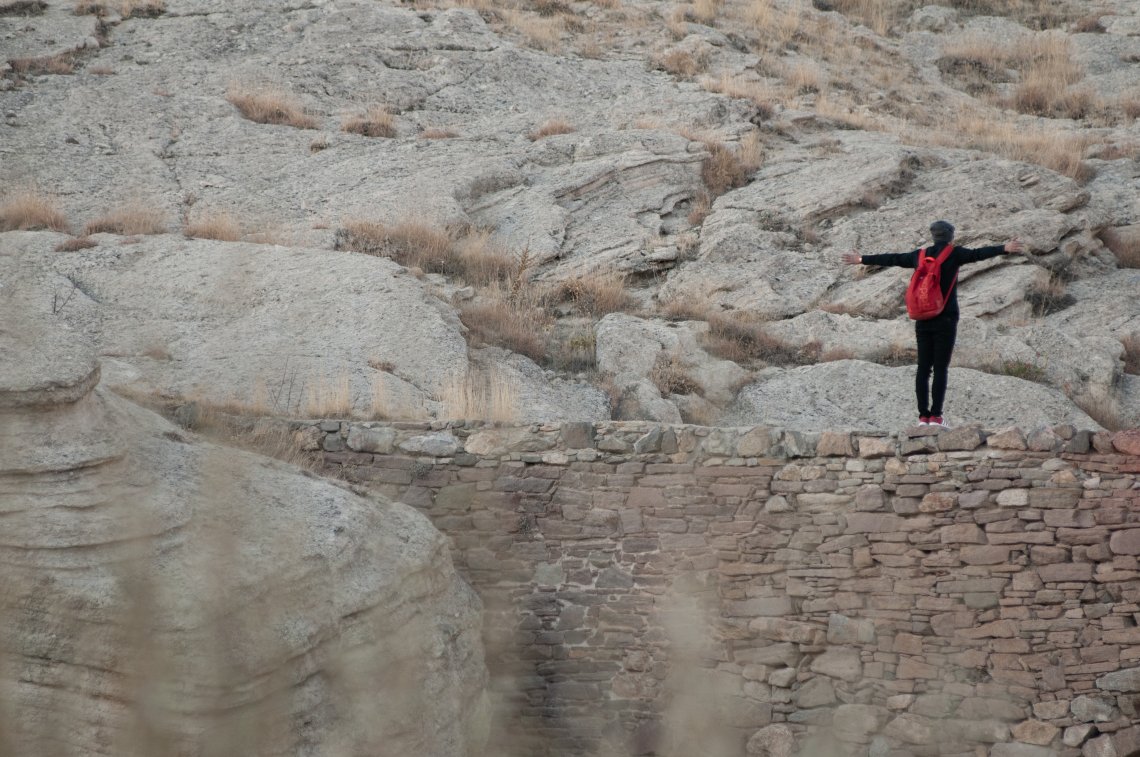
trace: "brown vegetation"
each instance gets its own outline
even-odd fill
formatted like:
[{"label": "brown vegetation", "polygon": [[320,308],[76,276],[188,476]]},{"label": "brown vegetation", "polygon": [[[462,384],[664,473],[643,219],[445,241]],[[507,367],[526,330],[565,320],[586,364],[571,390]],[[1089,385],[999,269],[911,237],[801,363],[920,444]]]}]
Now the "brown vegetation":
[{"label": "brown vegetation", "polygon": [[576,132],[576,127],[564,120],[560,119],[550,119],[527,136],[532,142],[550,136]]},{"label": "brown vegetation", "polygon": [[682,395],[701,394],[701,388],[688,371],[688,367],[676,353],[660,351],[647,378],[656,386],[663,396],[674,394]]},{"label": "brown vegetation", "polygon": [[28,16],[41,15],[47,7],[47,3],[42,0],[10,0],[0,4],[0,16]]},{"label": "brown vegetation", "polygon": [[1033,314],[1039,318],[1063,310],[1075,303],[1075,299],[1072,295],[1067,293],[1066,281],[1056,274],[1052,274],[1046,281],[1037,282],[1028,289],[1025,296],[1027,302],[1032,306]]},{"label": "brown vegetation", "polygon": [[720,142],[709,140],[703,140],[710,156],[702,162],[701,177],[710,195],[714,198],[730,190],[746,185],[755,171],[759,168],[763,161],[763,153],[758,136],[753,133],[744,138],[739,145],[734,149]]},{"label": "brown vegetation", "polygon": [[651,64],[656,68],[683,79],[691,79],[706,70],[708,63],[707,55],[694,55],[688,51],[680,49],[673,49],[663,54],[654,56]]},{"label": "brown vegetation", "polygon": [[476,342],[500,346],[528,357],[537,362],[542,362],[546,356],[545,332],[553,320],[530,291],[513,292],[507,287],[497,285],[481,293],[478,298],[461,306],[460,318]]},{"label": "brown vegetation", "polygon": [[454,138],[459,136],[458,132],[451,129],[437,128],[425,128],[418,136],[421,139],[447,139]]},{"label": "brown vegetation", "polygon": [[69,224],[66,217],[52,198],[35,190],[19,190],[5,196],[0,206],[0,231],[46,229],[64,232],[69,232]]},{"label": "brown vegetation", "polygon": [[1111,227],[1101,232],[1100,238],[1114,255],[1119,266],[1123,268],[1140,269],[1140,233],[1124,234]]},{"label": "brown vegetation", "polygon": [[551,296],[555,302],[570,302],[579,313],[593,317],[600,317],[609,313],[627,311],[635,305],[635,301],[626,288],[627,284],[625,274],[615,273],[596,273],[576,278],[566,279],[555,286]]},{"label": "brown vegetation", "polygon": [[368,137],[395,138],[397,134],[394,117],[384,106],[376,105],[369,108],[364,114],[351,116],[342,125],[343,131]]},{"label": "brown vegetation", "polygon": [[305,112],[303,107],[294,95],[281,90],[272,88],[257,91],[251,85],[231,85],[226,95],[226,99],[237,108],[242,115],[249,120],[259,123],[291,126],[296,128],[315,129],[318,125],[317,118]]},{"label": "brown vegetation", "polygon": [[88,222],[84,227],[83,234],[109,233],[127,236],[161,234],[167,231],[167,220],[165,214],[159,209],[149,206],[141,201],[131,201],[114,209],[105,215]]},{"label": "brown vegetation", "polygon": [[78,15],[89,14],[104,16],[110,13],[117,13],[124,19],[134,17],[156,17],[162,15],[166,10],[164,0],[77,0],[73,12]]},{"label": "brown vegetation", "polygon": [[1133,375],[1140,375],[1140,332],[1134,332],[1119,339],[1124,347],[1124,372]]},{"label": "brown vegetation", "polygon": [[88,237],[84,236],[70,238],[62,242],[55,246],[54,250],[58,252],[72,252],[97,246],[96,242]]},{"label": "brown vegetation", "polygon": [[64,75],[73,73],[76,65],[76,57],[74,53],[66,52],[51,56],[9,59],[8,63],[13,73],[19,76],[28,75],[41,75],[45,74]]},{"label": "brown vegetation", "polygon": [[194,220],[186,224],[183,232],[186,237],[218,240],[225,241],[237,241],[241,239],[242,235],[241,225],[233,215],[224,211],[207,211],[196,216]]}]

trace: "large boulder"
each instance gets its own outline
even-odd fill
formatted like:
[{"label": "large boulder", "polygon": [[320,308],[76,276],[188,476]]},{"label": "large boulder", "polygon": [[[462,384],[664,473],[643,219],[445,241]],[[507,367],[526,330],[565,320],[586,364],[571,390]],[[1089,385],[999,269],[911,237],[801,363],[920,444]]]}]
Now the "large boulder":
[{"label": "large boulder", "polygon": [[0,547],[2,746],[5,754],[134,755],[398,753],[404,755],[481,755],[487,734],[486,676],[480,635],[481,603],[453,569],[444,537],[410,507],[361,496],[280,462],[191,438],[151,413],[97,387],[99,368],[82,344],[55,328],[6,310],[0,337],[0,481],[5,515]]}]

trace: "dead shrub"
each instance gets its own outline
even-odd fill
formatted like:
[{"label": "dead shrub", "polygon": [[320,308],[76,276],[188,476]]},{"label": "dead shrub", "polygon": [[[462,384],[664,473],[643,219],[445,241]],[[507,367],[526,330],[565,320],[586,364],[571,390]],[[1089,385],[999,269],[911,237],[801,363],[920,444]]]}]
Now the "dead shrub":
[{"label": "dead shrub", "polygon": [[691,202],[690,209],[687,218],[690,225],[695,226],[701,225],[711,211],[712,200],[707,193],[701,191]]},{"label": "dead shrub", "polygon": [[1072,397],[1074,404],[1100,425],[1110,431],[1118,431],[1124,428],[1121,410],[1117,401],[1110,397],[1102,396],[1098,397]]},{"label": "dead shrub", "polygon": [[564,333],[551,340],[548,346],[547,363],[556,370],[577,373],[596,370],[596,335],[591,327],[575,329]]},{"label": "dead shrub", "polygon": [[47,3],[42,0],[9,0],[11,1],[0,4],[0,16],[30,16],[41,15],[47,7]]},{"label": "dead shrub", "polygon": [[1107,31],[1101,22],[1100,16],[1094,14],[1090,14],[1076,19],[1071,25],[1069,30],[1073,33],[1088,33],[1101,34]]},{"label": "dead shrub", "polygon": [[848,348],[836,347],[821,351],[819,362],[832,362],[844,360],[854,359],[856,356],[854,352]]},{"label": "dead shrub", "polygon": [[551,323],[551,317],[538,302],[526,293],[511,293],[510,288],[499,285],[485,291],[475,300],[464,304],[460,310],[460,317],[470,334],[477,342],[499,346],[528,357],[537,362],[543,361],[546,354],[544,332]]},{"label": "dead shrub", "polygon": [[9,59],[8,63],[14,73],[18,75],[66,75],[74,72],[76,64],[75,54],[71,53],[61,53],[53,56],[49,56]]},{"label": "dead shrub", "polygon": [[192,238],[210,239],[224,241],[239,241],[242,236],[241,224],[233,215],[225,211],[215,212],[207,212],[200,214],[184,228],[184,236]]},{"label": "dead shrub", "polygon": [[1065,280],[1055,273],[1050,275],[1047,281],[1035,283],[1026,292],[1025,299],[1031,305],[1033,313],[1036,317],[1043,317],[1063,310],[1076,302],[1075,297],[1068,293]]},{"label": "dead shrub", "polygon": [[1051,128],[1032,128],[975,114],[961,113],[949,129],[941,132],[927,129],[909,136],[918,143],[942,145],[990,152],[1014,160],[1028,162],[1043,166],[1081,182],[1088,182],[1096,173],[1083,159],[1091,139],[1087,135]]},{"label": "dead shrub", "polygon": [[555,288],[552,294],[554,301],[571,303],[579,313],[593,317],[601,317],[609,313],[626,311],[633,307],[635,300],[627,290],[626,276],[619,273],[595,273],[590,275],[562,281]]},{"label": "dead shrub", "polygon": [[1101,232],[1099,236],[1101,240],[1116,257],[1118,265],[1123,268],[1140,269],[1140,234],[1133,233],[1125,235],[1113,228],[1108,228]]},{"label": "dead shrub", "polygon": [[397,136],[394,116],[383,106],[376,105],[369,108],[364,114],[351,116],[342,124],[342,130],[348,133],[352,133],[368,137],[393,138]]},{"label": "dead shrub", "polygon": [[310,143],[309,147],[310,153],[316,153],[328,149],[331,145],[330,141],[326,135],[321,135],[321,136],[314,138]]},{"label": "dead shrub", "polygon": [[72,252],[97,246],[96,242],[88,237],[84,236],[70,238],[69,239],[55,246],[54,250],[58,252]]},{"label": "dead shrub", "polygon": [[17,190],[6,196],[0,206],[0,231],[46,229],[68,233],[70,227],[66,217],[52,198],[35,190]]},{"label": "dead shrub", "polygon": [[481,420],[498,423],[517,423],[520,389],[517,379],[494,365],[488,369],[468,371],[465,375],[454,377],[446,383],[439,397],[446,419],[461,420]]},{"label": "dead shrub", "polygon": [[655,68],[683,79],[691,79],[706,69],[708,64],[708,56],[700,53],[696,56],[685,50],[675,49],[652,58],[652,63]]},{"label": "dead shrub", "polygon": [[148,205],[141,201],[131,201],[114,209],[102,217],[89,221],[84,227],[83,234],[108,233],[126,236],[163,234],[167,232],[167,220],[165,214],[159,209]]},{"label": "dead shrub", "polygon": [[705,142],[710,154],[702,163],[701,177],[711,196],[716,197],[730,190],[744,186],[748,183],[751,173],[759,167],[759,163],[751,163],[743,149],[734,150],[720,142]]},{"label": "dead shrub", "polygon": [[462,278],[469,284],[480,287],[509,282],[514,272],[516,265],[515,257],[505,248],[495,240],[491,232],[486,230],[470,231],[455,243],[454,248]]},{"label": "dead shrub", "polygon": [[244,118],[258,123],[289,126],[305,129],[315,129],[318,125],[317,118],[307,113],[295,96],[282,90],[271,88],[259,91],[248,85],[233,84],[227,92],[226,99],[237,108]]},{"label": "dead shrub", "polygon": [[424,271],[453,276],[463,271],[452,248],[452,239],[447,233],[420,221],[406,221],[391,225],[361,221],[349,221],[336,231],[334,249],[343,249],[390,258],[408,268],[418,268]]},{"label": "dead shrub", "polygon": [[675,394],[683,395],[702,394],[701,387],[689,373],[688,368],[677,354],[670,352],[660,351],[647,378],[657,387],[663,396]]},{"label": "dead shrub", "polygon": [[527,136],[532,142],[549,136],[572,133],[576,131],[576,127],[564,120],[560,119],[550,119]]},{"label": "dead shrub", "polygon": [[164,0],[77,0],[74,9],[76,15],[93,14],[101,17],[113,12],[118,14],[124,19],[134,17],[158,17],[166,11]]},{"label": "dead shrub", "polygon": [[888,349],[882,354],[874,358],[874,362],[890,367],[897,367],[917,364],[917,348],[912,344],[897,342],[892,342]]},{"label": "dead shrub", "polygon": [[1117,104],[1121,111],[1128,119],[1133,120],[1140,118],[1140,91],[1135,90],[1118,95]]},{"label": "dead shrub", "polygon": [[784,365],[803,365],[818,362],[822,346],[814,340],[798,345],[791,344],[769,334],[762,321],[742,315],[723,313],[708,314],[708,331],[704,334],[703,345],[707,351],[719,357],[740,363],[752,360],[760,360],[766,363]]},{"label": "dead shrub", "polygon": [[450,129],[440,128],[426,128],[418,135],[420,139],[427,139],[431,140],[455,138],[459,136],[458,132]]},{"label": "dead shrub", "polygon": [[1120,340],[1124,348],[1124,372],[1133,375],[1140,375],[1140,332],[1133,332],[1133,333],[1120,338]]}]

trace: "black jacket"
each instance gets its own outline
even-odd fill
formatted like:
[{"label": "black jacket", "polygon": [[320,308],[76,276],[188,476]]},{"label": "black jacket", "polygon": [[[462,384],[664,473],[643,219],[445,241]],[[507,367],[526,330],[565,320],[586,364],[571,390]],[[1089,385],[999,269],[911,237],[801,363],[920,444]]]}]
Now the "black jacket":
[{"label": "black jacket", "polygon": [[[940,287],[946,302],[944,310],[935,318],[923,321],[916,321],[916,330],[935,330],[955,327],[959,319],[959,308],[957,298],[956,276],[960,267],[966,264],[982,261],[1004,254],[1004,244],[973,249],[955,246],[952,252],[942,264],[940,275]],[[907,253],[867,255],[861,257],[863,265],[889,266],[915,269],[917,265],[919,249]],[[932,246],[927,249],[927,256],[935,257],[945,248]]]}]

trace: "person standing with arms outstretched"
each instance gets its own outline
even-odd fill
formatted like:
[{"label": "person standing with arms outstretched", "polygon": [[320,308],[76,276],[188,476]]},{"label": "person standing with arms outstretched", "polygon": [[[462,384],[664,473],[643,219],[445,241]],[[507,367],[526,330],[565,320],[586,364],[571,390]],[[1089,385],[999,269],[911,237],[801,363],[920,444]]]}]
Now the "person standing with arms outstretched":
[{"label": "person standing with arms outstretched", "polygon": [[1011,239],[1004,244],[970,249],[953,245],[954,228],[948,221],[937,221],[930,226],[933,243],[929,248],[921,248],[908,253],[864,255],[855,250],[844,253],[841,258],[844,263],[900,267],[915,269],[924,266],[938,265],[940,270],[939,281],[944,306],[937,314],[915,322],[917,349],[917,365],[915,388],[920,424],[947,427],[943,414],[949,367],[955,342],[959,315],[956,286],[959,266],[1007,254],[1023,252],[1024,246],[1017,238]]}]

